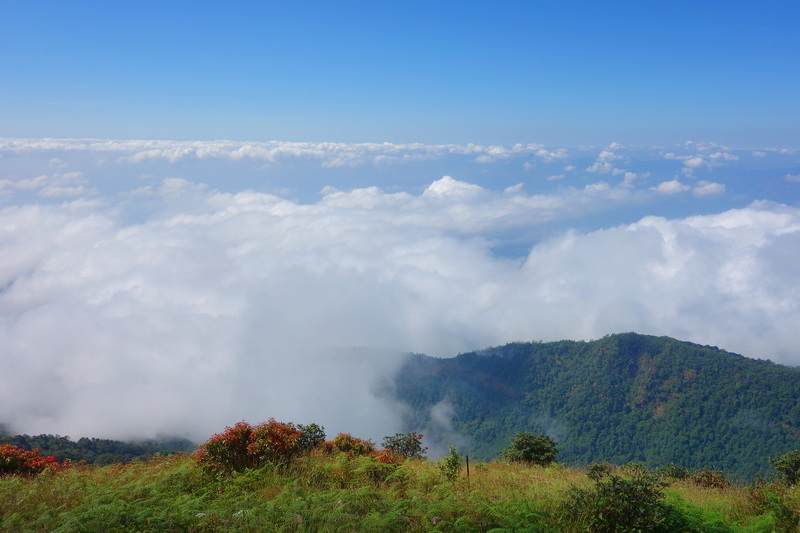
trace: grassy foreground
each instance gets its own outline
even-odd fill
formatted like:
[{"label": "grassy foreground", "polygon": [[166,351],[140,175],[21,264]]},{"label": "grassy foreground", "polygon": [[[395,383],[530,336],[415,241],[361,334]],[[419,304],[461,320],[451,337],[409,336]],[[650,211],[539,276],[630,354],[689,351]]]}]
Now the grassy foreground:
[{"label": "grassy foreground", "polygon": [[[229,476],[213,476],[198,467],[191,455],[177,454],[124,465],[74,467],[58,472],[44,472],[34,477],[0,477],[0,530],[79,532],[150,531],[200,532],[223,531],[368,531],[383,532],[432,531],[513,531],[552,532],[613,531],[613,524],[589,523],[576,507],[576,489],[587,491],[596,486],[584,470],[555,465],[544,467],[495,462],[472,465],[469,478],[463,466],[454,481],[445,476],[434,461],[408,460],[400,465],[384,465],[366,457],[332,456],[303,456],[287,466],[269,465]],[[662,489],[673,523],[674,531],[731,532],[795,531],[800,504],[800,493],[782,486],[704,488],[691,481],[672,480]]]}]

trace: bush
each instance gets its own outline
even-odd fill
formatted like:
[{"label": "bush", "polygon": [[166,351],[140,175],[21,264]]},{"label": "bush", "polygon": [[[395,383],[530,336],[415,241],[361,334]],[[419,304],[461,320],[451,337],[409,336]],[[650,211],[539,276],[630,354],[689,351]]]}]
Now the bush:
[{"label": "bush", "polygon": [[302,450],[306,452],[319,448],[325,440],[326,435],[323,427],[315,423],[307,425],[298,424],[297,427],[300,433],[299,441],[299,445]]},{"label": "bush", "polygon": [[216,434],[201,446],[195,457],[198,463],[211,471],[226,473],[257,467],[266,462],[281,463],[289,461],[301,451],[299,430],[292,424],[277,422],[271,417],[268,422],[264,422],[254,427],[243,421],[225,429],[222,433]]},{"label": "bush", "polygon": [[793,450],[781,456],[772,457],[768,460],[776,470],[779,476],[784,483],[790,486],[797,485],[800,480],[800,450]]},{"label": "bush", "polygon": [[438,465],[440,470],[448,480],[453,481],[457,478],[459,472],[461,461],[461,457],[453,446],[450,444],[449,449],[450,454],[439,460]]},{"label": "bush", "polygon": [[664,479],[684,480],[690,477],[692,473],[690,469],[685,467],[679,466],[672,463],[664,466],[658,469],[658,476]]},{"label": "bush", "polygon": [[794,511],[788,503],[785,492],[786,488],[776,484],[769,484],[760,479],[752,484],[749,492],[750,502],[756,512],[763,514],[770,513],[774,518],[777,531],[782,532],[796,532],[800,523],[800,515]]},{"label": "bush", "polygon": [[408,433],[397,433],[393,436],[386,436],[382,443],[385,448],[409,458],[422,458],[428,448],[421,445],[422,434],[417,434],[410,432]]},{"label": "bush", "polygon": [[558,452],[556,447],[557,443],[549,436],[542,434],[535,436],[527,432],[522,433],[518,433],[511,442],[510,446],[502,452],[502,457],[508,461],[517,462],[521,462],[546,466],[556,461]]},{"label": "bush", "polygon": [[58,471],[71,465],[69,461],[59,462],[52,456],[40,456],[38,448],[32,450],[28,450],[9,444],[0,444],[0,475],[5,476],[23,476],[34,475],[42,472],[46,469],[53,471]]},{"label": "bush", "polygon": [[692,483],[704,488],[726,488],[730,486],[730,482],[722,471],[718,470],[711,470],[707,468],[703,468],[691,476]]},{"label": "bush", "polygon": [[371,440],[361,439],[346,433],[339,433],[333,440],[323,442],[322,447],[323,451],[328,454],[345,453],[351,458],[358,456],[365,456],[370,454],[375,451],[375,445]]},{"label": "bush", "polygon": [[276,463],[288,462],[302,451],[300,444],[300,431],[292,424],[276,422],[272,417],[268,422],[262,423],[253,428],[248,447],[248,453],[256,457],[258,465],[264,461]]},{"label": "bush", "polygon": [[590,464],[587,473],[587,477],[596,482],[597,482],[609,476],[613,469],[611,464],[608,461],[604,460],[603,461],[597,462]]},{"label": "bush", "polygon": [[594,488],[588,489],[572,488],[570,495],[562,508],[564,514],[581,524],[582,530],[598,533],[653,531],[651,532],[670,531],[667,521],[672,509],[664,503],[663,483],[651,474],[644,472],[629,478],[624,478],[614,474],[596,480]]}]

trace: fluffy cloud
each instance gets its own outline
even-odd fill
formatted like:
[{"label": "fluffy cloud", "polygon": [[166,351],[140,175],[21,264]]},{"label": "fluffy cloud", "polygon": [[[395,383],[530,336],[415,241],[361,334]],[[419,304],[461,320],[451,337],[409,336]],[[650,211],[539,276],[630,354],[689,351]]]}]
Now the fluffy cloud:
[{"label": "fluffy cloud", "polygon": [[227,141],[111,140],[89,139],[36,139],[0,138],[0,152],[24,153],[41,152],[56,152],[101,153],[116,157],[116,162],[132,164],[162,160],[174,163],[188,159],[258,160],[268,163],[275,163],[282,160],[307,159],[319,161],[323,167],[350,167],[368,164],[391,164],[423,161],[450,156],[468,156],[480,163],[490,163],[515,157],[534,157],[548,163],[568,157],[568,151],[562,148],[546,149],[542,144],[518,144],[510,146],[465,144],[432,145],[417,143],[398,144],[394,143],[353,143],[272,141],[256,142]]},{"label": "fluffy cloud", "polygon": [[701,196],[720,195],[725,193],[726,189],[725,184],[704,181],[700,181],[692,190],[692,194],[696,196]]},{"label": "fluffy cloud", "polygon": [[596,160],[591,166],[586,169],[588,172],[607,173],[611,172],[615,170],[613,163],[615,161],[623,158],[610,150],[601,151]]},{"label": "fluffy cloud", "polygon": [[662,194],[675,194],[689,190],[691,188],[687,185],[683,184],[677,180],[671,180],[661,183],[652,189]]},{"label": "fluffy cloud", "polygon": [[[64,167],[69,158],[47,153],[43,165],[51,170],[31,178],[8,170],[2,183],[8,194],[30,194],[0,209],[0,337],[5,365],[0,377],[0,420],[23,432],[118,437],[181,433],[200,439],[239,419],[258,421],[271,416],[379,438],[396,430],[401,407],[383,402],[373,394],[390,380],[396,363],[390,351],[417,351],[442,356],[517,340],[588,339],[623,330],[666,335],[797,365],[796,325],[800,317],[800,209],[783,204],[756,201],[748,207],[686,218],[645,217],[585,231],[541,232],[549,224],[670,196],[658,193],[685,192],[683,200],[726,192],[724,183],[665,181],[649,192],[587,180],[582,184],[528,194],[522,183],[498,189],[446,176],[408,193],[376,187],[324,188],[322,197],[306,203],[248,189],[228,191],[180,176],[141,183],[120,195],[90,191],[101,182]],[[45,190],[49,187],[86,187],[81,197],[47,201]],[[495,253],[504,246],[523,247],[516,255]],[[627,185],[646,179],[639,173]]]}]

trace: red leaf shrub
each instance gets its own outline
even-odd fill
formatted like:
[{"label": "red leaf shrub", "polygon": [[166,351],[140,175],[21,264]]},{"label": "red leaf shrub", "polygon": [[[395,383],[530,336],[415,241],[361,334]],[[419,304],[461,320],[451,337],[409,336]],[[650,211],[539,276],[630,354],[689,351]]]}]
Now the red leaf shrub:
[{"label": "red leaf shrub", "polygon": [[289,461],[301,451],[299,442],[300,431],[292,424],[278,422],[272,418],[255,426],[243,421],[239,422],[232,427],[226,427],[225,431],[214,435],[202,446],[195,456],[199,464],[213,471],[228,473],[258,466],[266,462],[280,463]]},{"label": "red leaf shrub", "polygon": [[404,455],[389,449],[383,449],[381,450],[377,450],[370,453],[369,457],[379,463],[386,464],[398,464],[402,462],[405,457]]},{"label": "red leaf shrub", "polygon": [[368,455],[375,451],[375,445],[372,441],[358,438],[346,433],[340,433],[331,441],[326,441],[323,445],[323,449],[331,451],[328,453],[333,453],[342,452],[346,453],[351,457]]},{"label": "red leaf shrub", "polygon": [[17,446],[9,444],[0,444],[0,475],[9,475],[16,476],[35,475],[45,470],[58,471],[71,466],[70,461],[58,462],[54,456],[43,456],[39,455],[39,449],[29,450],[25,450]]}]

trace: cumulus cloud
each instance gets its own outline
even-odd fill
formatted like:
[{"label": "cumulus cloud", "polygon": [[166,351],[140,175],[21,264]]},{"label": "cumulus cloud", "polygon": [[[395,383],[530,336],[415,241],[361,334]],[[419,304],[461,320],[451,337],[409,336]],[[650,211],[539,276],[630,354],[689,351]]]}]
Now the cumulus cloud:
[{"label": "cumulus cloud", "polygon": [[433,145],[418,143],[354,143],[273,141],[251,142],[219,140],[215,141],[124,140],[76,139],[36,139],[0,138],[0,152],[27,153],[46,151],[72,153],[103,153],[115,158],[118,163],[136,164],[162,160],[173,164],[183,160],[202,160],[217,159],[237,161],[250,159],[269,163],[297,159],[308,159],[317,161],[324,167],[354,167],[369,164],[384,165],[423,161],[451,156],[469,156],[479,163],[491,163],[516,157],[533,157],[548,163],[569,157],[567,149],[562,148],[548,149],[540,144],[516,144],[511,146],[466,144],[462,145],[451,144]]},{"label": "cumulus cloud", "polygon": [[[682,171],[686,177],[694,177],[697,170],[701,168],[711,169],[722,166],[726,163],[738,161],[741,158],[737,155],[729,153],[727,148],[712,144],[708,145],[698,145],[694,143],[687,143],[687,146],[694,148],[698,151],[693,154],[689,154],[679,155],[672,152],[664,153],[663,158],[670,160],[681,161],[683,166]],[[716,148],[720,148],[725,151],[718,151],[711,153],[705,153]]]},{"label": "cumulus cloud", "polygon": [[670,195],[675,194],[689,190],[691,188],[687,185],[683,184],[678,180],[671,180],[660,183],[658,186],[651,188],[661,194],[666,194]]},{"label": "cumulus cloud", "polygon": [[[48,153],[43,165],[53,170],[33,177],[7,172],[1,187],[9,193],[31,195],[0,208],[0,336],[5,364],[0,377],[0,420],[18,431],[122,438],[179,433],[199,440],[238,420],[260,421],[271,416],[376,438],[397,431],[402,407],[381,399],[397,365],[396,351],[413,351],[445,356],[517,340],[590,339],[621,330],[666,335],[796,365],[796,325],[800,317],[800,208],[760,201],[743,208],[685,218],[637,217],[625,224],[552,233],[525,241],[552,221],[573,219],[682,192],[684,202],[725,193],[725,183],[699,181],[692,187],[674,179],[644,191],[603,181],[561,187],[562,179],[548,191],[528,192],[521,182],[503,189],[445,175],[409,192],[375,186],[347,188],[333,182],[315,201],[299,201],[249,189],[228,191],[185,177],[131,182],[136,186],[118,195],[91,191],[98,182],[71,172]],[[85,187],[84,194],[49,202],[41,195],[49,187]],[[494,250],[508,243],[525,247],[521,253],[503,256]]]},{"label": "cumulus cloud", "polygon": [[623,158],[610,150],[601,151],[596,160],[591,166],[586,169],[588,172],[607,173],[611,172],[615,170],[613,163],[615,161]]},{"label": "cumulus cloud", "polygon": [[726,189],[725,184],[704,181],[700,181],[696,186],[692,188],[692,194],[696,196],[701,196],[720,195],[725,193]]}]

